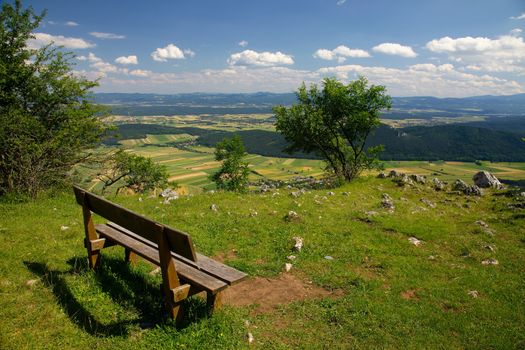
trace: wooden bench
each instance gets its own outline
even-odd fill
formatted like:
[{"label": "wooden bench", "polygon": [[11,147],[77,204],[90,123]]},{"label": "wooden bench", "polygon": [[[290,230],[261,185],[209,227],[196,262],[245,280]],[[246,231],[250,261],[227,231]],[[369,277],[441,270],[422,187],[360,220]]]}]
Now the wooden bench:
[{"label": "wooden bench", "polygon": [[[74,185],[74,191],[77,203],[82,205],[85,231],[85,246],[87,250],[90,268],[95,268],[100,258],[100,251],[104,248],[119,244],[125,248],[125,261],[134,262],[137,255],[160,267],[162,275],[162,289],[167,308],[171,317],[180,322],[182,318],[181,304],[183,300],[192,295],[202,292],[206,292],[208,308],[210,312],[219,307],[221,292],[226,288],[243,280],[248,275],[242,272],[195,252],[191,237],[187,234],[154,221],[133,212],[78,187]],[[94,224],[92,218],[93,212],[111,221],[106,224]]]}]

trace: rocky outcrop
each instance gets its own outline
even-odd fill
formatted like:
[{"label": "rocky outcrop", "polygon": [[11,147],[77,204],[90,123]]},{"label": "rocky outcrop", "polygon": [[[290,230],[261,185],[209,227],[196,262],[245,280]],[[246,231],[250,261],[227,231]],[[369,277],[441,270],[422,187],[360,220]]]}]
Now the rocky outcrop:
[{"label": "rocky outcrop", "polygon": [[480,196],[482,195],[482,191],[479,187],[475,185],[471,186],[466,183],[463,180],[459,179],[454,182],[453,186],[453,190],[459,191],[462,192],[467,195],[475,195]]},{"label": "rocky outcrop", "polygon": [[445,183],[441,181],[437,178],[435,178],[432,180],[433,186],[434,184],[434,189],[437,191],[441,191],[445,189]]},{"label": "rocky outcrop", "polygon": [[473,180],[475,185],[481,188],[486,188],[503,189],[504,187],[498,179],[492,174],[486,171],[480,171],[473,176]]},{"label": "rocky outcrop", "polygon": [[164,190],[160,193],[160,195],[163,199],[164,197],[164,204],[169,204],[170,201],[175,200],[179,198],[179,193],[174,190],[170,188],[168,188]]}]

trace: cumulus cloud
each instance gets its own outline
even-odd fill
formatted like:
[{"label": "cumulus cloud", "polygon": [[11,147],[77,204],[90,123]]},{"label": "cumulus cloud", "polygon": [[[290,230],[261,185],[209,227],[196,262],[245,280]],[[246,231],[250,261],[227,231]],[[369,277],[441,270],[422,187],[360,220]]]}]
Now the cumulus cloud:
[{"label": "cumulus cloud", "polygon": [[337,0],[336,4],[339,6],[344,4],[344,2],[345,4],[347,0]]},{"label": "cumulus cloud", "polygon": [[188,49],[182,50],[172,43],[163,48],[158,48],[150,54],[154,61],[165,62],[169,59],[184,59],[187,57],[192,57],[196,55],[192,50]]},{"label": "cumulus cloud", "polygon": [[246,47],[248,44],[248,42],[244,40],[241,41],[237,44],[242,47]]},{"label": "cumulus cloud", "polygon": [[410,58],[416,57],[418,55],[414,51],[410,46],[406,46],[396,43],[383,43],[376,46],[372,49],[373,51],[385,54],[392,55],[400,56]]},{"label": "cumulus cloud", "polygon": [[98,32],[90,32],[89,34],[97,38],[102,39],[125,39],[125,36],[112,33]]},{"label": "cumulus cloud", "polygon": [[229,65],[234,66],[266,66],[264,67],[287,65],[292,65],[294,61],[291,55],[285,54],[279,51],[275,52],[258,52],[251,50],[244,50],[244,51],[237,53],[232,54],[227,61]]},{"label": "cumulus cloud", "polygon": [[128,56],[122,56],[115,59],[115,62],[119,64],[126,65],[136,65],[138,64],[138,60],[136,55],[132,55]]},{"label": "cumulus cloud", "polygon": [[58,46],[62,46],[69,49],[83,49],[95,47],[96,45],[88,42],[84,39],[71,37],[67,37],[60,35],[53,35],[45,33],[33,33],[35,39],[30,39],[28,42],[29,47],[34,48],[38,48],[52,43]]},{"label": "cumulus cloud", "polygon": [[358,75],[364,75],[374,84],[386,85],[389,94],[396,96],[426,96],[451,97],[462,97],[478,95],[494,94],[498,95],[505,94],[512,94],[525,92],[523,88],[518,82],[487,75],[481,75],[471,74],[459,71],[451,64],[437,65],[427,63],[412,65],[405,69],[381,67],[369,67],[358,65],[349,65],[321,68],[318,72],[324,76],[336,76],[340,79],[347,80],[355,79]]},{"label": "cumulus cloud", "polygon": [[475,66],[489,72],[518,72],[525,73],[525,43],[522,37],[519,37],[520,31],[513,30],[510,35],[504,35],[494,39],[483,37],[467,37],[455,38],[445,37],[429,41],[426,45],[427,49],[433,52],[447,55],[453,61],[459,64]]},{"label": "cumulus cloud", "polygon": [[341,45],[332,50],[324,49],[318,49],[313,55],[313,57],[318,58],[325,60],[336,60],[340,63],[344,62],[348,57],[359,58],[364,58],[371,57],[367,51],[359,49],[351,49],[343,45]]},{"label": "cumulus cloud", "polygon": [[525,12],[520,15],[518,16],[513,17],[515,16],[510,17],[510,19],[516,20],[520,20],[525,19]]}]

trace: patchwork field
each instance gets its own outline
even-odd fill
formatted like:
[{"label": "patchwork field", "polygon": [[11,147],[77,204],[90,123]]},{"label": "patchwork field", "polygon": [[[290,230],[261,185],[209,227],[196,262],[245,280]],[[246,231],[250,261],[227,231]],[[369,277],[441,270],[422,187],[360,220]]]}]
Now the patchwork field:
[{"label": "patchwork field", "polygon": [[[198,115],[150,116],[139,117],[125,116],[109,116],[106,121],[118,124],[122,134],[113,145],[118,145],[131,152],[152,158],[156,162],[166,166],[171,180],[189,192],[196,193],[206,189],[212,189],[215,185],[208,179],[221,166],[214,158],[214,148],[203,146],[210,144],[199,140],[202,136],[224,132],[250,132],[243,135],[245,144],[256,145],[250,149],[252,153],[271,154],[266,147],[273,147],[280,151],[285,145],[270,145],[271,141],[259,139],[265,135],[249,131],[274,131],[274,120],[272,114],[241,114],[207,115]],[[410,174],[420,174],[439,178],[445,181],[452,181],[458,178],[469,181],[477,171],[486,170],[495,174],[498,178],[523,183],[525,179],[525,163],[495,163],[487,162],[477,163],[433,161],[389,161],[384,163],[385,172],[394,169]],[[284,180],[297,176],[322,176],[324,172],[323,161],[311,159],[281,158],[249,153],[246,159],[250,165],[250,181],[264,178]],[[442,124],[471,122],[480,118],[436,118],[426,123]],[[396,120],[384,120],[390,125],[396,127],[413,126],[408,119],[398,125]],[[96,181],[89,187],[97,188]]]},{"label": "patchwork field", "polygon": [[[170,140],[169,136],[182,136],[180,135],[149,135],[146,139],[151,142],[145,142],[141,140],[125,140],[126,144],[131,146],[130,151],[152,158],[156,162],[166,166],[170,175],[170,180],[176,182],[181,186],[186,187],[190,193],[215,187],[208,177],[219,169],[221,163],[214,161],[213,148],[201,147],[191,147],[195,151],[177,149],[173,147],[159,146],[165,140]],[[498,163],[484,162],[479,165],[474,163],[460,162],[393,161],[384,163],[385,172],[393,169],[410,174],[419,174],[438,178],[445,181],[452,181],[458,178],[469,181],[476,172],[483,170],[491,172],[501,179],[517,181],[525,179],[525,163]],[[269,157],[253,154],[249,154],[246,158],[250,165],[250,180],[265,178],[285,180],[296,176],[322,176],[324,172],[324,163],[319,160]],[[134,145],[131,141],[137,141]]]}]

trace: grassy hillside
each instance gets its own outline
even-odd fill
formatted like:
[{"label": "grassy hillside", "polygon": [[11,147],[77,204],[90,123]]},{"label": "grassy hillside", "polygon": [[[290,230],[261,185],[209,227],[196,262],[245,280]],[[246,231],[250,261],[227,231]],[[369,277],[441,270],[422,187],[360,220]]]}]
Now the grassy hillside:
[{"label": "grassy hillside", "polygon": [[[437,192],[423,185],[402,189],[387,179],[362,178],[329,194],[322,190],[309,192],[297,198],[290,196],[291,190],[265,194],[208,193],[182,198],[164,206],[157,197],[119,197],[111,199],[138,212],[192,234],[198,251],[217,258],[250,274],[249,284],[257,276],[274,281],[281,274],[288,255],[297,255],[289,275],[309,288],[322,288],[333,292],[317,298],[308,298],[258,311],[257,305],[227,306],[210,318],[202,317],[202,302],[197,297],[188,303],[190,310],[185,326],[178,330],[161,313],[158,275],[149,274],[154,268],[144,263],[132,268],[124,265],[122,248],[114,247],[104,251],[101,269],[95,274],[86,268],[81,212],[70,192],[51,193],[34,202],[13,204],[0,203],[0,349],[64,348],[139,349],[226,349],[249,348],[245,336],[250,331],[255,340],[251,347],[263,349],[314,348],[473,348],[516,349],[525,347],[525,274],[523,268],[525,249],[525,213],[523,209],[509,209],[507,203],[516,203],[515,199],[487,191],[482,198],[471,198],[451,193]],[[393,214],[380,207],[384,192],[392,196],[395,206]],[[294,235],[304,237],[304,247],[301,253],[292,253]],[[283,219],[290,210],[297,211],[299,219],[291,221]],[[486,259],[496,259],[499,265],[482,265]],[[418,247],[410,243],[411,236],[423,241]],[[486,221],[488,229],[476,224],[477,219]],[[218,205],[218,212],[210,211],[210,204]],[[423,198],[435,205],[435,209],[423,202]],[[280,290],[283,300],[288,291]]]}]

